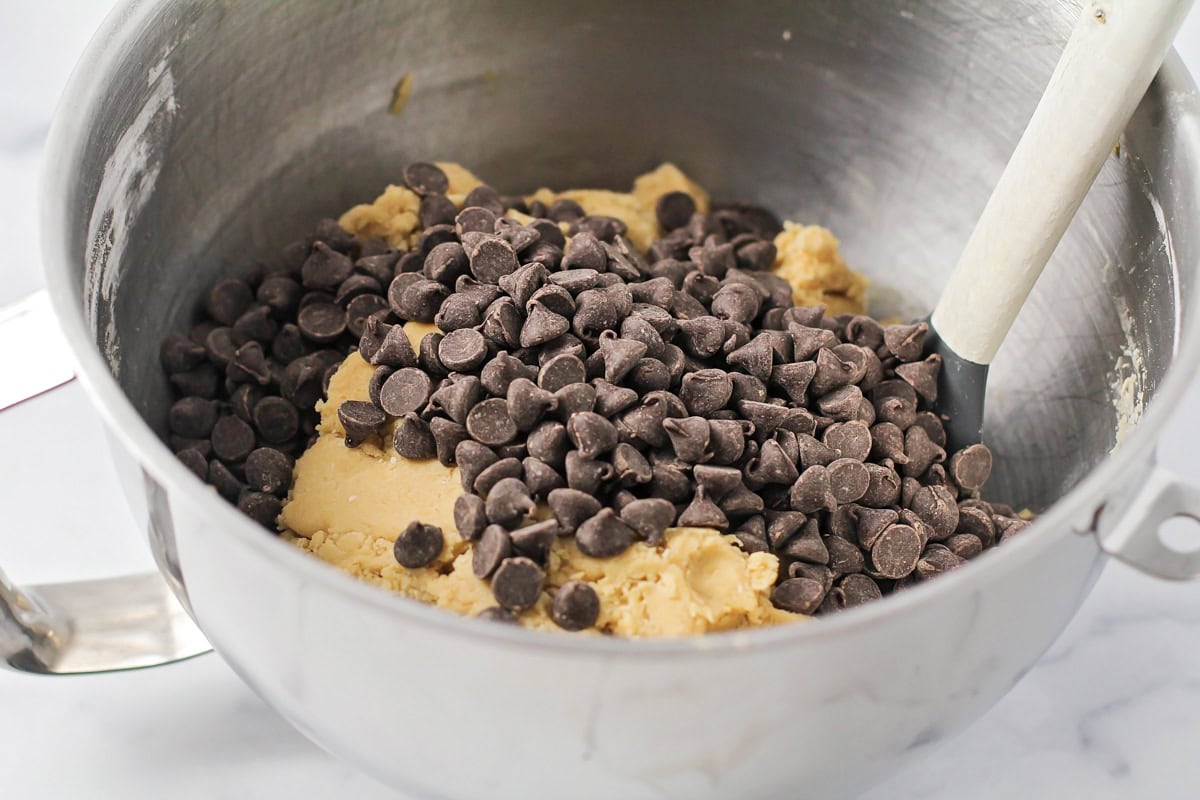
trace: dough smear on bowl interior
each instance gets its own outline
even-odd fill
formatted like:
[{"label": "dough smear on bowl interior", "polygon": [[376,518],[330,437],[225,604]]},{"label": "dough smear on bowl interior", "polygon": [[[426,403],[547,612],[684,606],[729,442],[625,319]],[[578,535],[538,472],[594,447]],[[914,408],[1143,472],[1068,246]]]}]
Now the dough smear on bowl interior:
[{"label": "dough smear on bowl interior", "polygon": [[[477,577],[472,563],[476,544],[462,539],[455,524],[455,499],[463,491],[458,466],[445,466],[437,460],[399,457],[391,445],[398,419],[351,448],[337,410],[347,401],[370,401],[369,385],[376,368],[355,352],[347,357],[330,380],[327,399],[319,402],[319,435],[296,463],[294,483],[280,518],[286,536],[301,548],[370,583],[461,614],[475,615],[497,607],[487,580]],[[554,536],[545,559],[545,583],[538,601],[516,617],[523,626],[561,631],[550,610],[556,590],[571,582],[587,583],[599,599],[599,613],[590,629],[625,636],[675,636],[801,620],[804,616],[775,607],[770,598],[779,577],[780,559],[770,552],[746,552],[735,537],[709,527],[670,527],[657,544],[635,541],[617,555],[600,559],[583,554],[574,537]],[[795,305],[826,307],[830,313],[862,313],[865,279],[845,266],[832,233],[821,227],[786,224],[773,241],[778,254],[771,268],[791,284]],[[617,218],[625,224],[629,240],[643,253],[665,233],[655,210],[658,199],[672,192],[689,195],[699,213],[710,210],[709,195],[670,163],[638,178],[629,193],[586,189],[556,193],[543,187],[525,200],[548,208],[578,206],[585,215]],[[421,236],[421,196],[407,187],[390,186],[373,204],[356,206],[341,217],[341,227],[361,237],[379,237],[403,251],[417,246]],[[402,567],[393,553],[397,536],[414,520],[441,529],[443,537],[435,556],[424,567]],[[443,194],[459,209],[482,182],[458,164],[440,163],[449,183]],[[415,354],[423,338],[438,328],[411,320],[403,327]],[[506,216],[527,224],[532,217],[510,209]],[[544,501],[530,519],[551,518]],[[559,223],[565,236],[571,225]]]}]

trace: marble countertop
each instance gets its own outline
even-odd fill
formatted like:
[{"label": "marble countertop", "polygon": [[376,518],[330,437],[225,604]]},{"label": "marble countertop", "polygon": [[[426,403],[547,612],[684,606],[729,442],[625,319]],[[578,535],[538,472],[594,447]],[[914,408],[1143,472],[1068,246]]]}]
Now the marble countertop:
[{"label": "marble countertop", "polygon": [[[871,792],[862,800],[925,800],[1086,797],[1092,800],[1195,797],[1200,775],[1200,582],[1168,585],[1113,563],[1064,635],[1008,697],[965,733]],[[184,663],[142,672],[67,678],[45,678],[0,671],[0,790],[8,797],[233,798],[398,798],[395,794],[333,759],[303,738],[244,686],[219,657],[209,654]],[[98,576],[149,568],[152,563],[109,470],[100,422],[77,385],[0,413],[0,562],[18,583]],[[34,211],[43,142],[57,97],[73,63],[110,4],[105,0],[48,0],[44,3],[0,3],[0,186],[0,225],[8,245],[0,250],[0,307],[41,286]],[[1159,449],[1163,462],[1181,472],[1195,472],[1191,456],[1200,445],[1200,381],[1196,382],[1186,411],[1176,416]],[[1178,47],[1194,73],[1200,74],[1200,16],[1196,12],[1181,35]]]}]

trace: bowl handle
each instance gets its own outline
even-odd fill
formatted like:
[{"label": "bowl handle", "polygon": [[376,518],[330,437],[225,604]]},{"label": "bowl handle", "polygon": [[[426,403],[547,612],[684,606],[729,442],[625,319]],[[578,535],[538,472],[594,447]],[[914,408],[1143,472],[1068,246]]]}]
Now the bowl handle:
[{"label": "bowl handle", "polygon": [[[152,573],[22,588],[14,585],[0,570],[0,665],[18,670],[46,674],[71,674],[131,669],[167,663],[207,652],[211,647],[183,609],[160,574]],[[7,375],[0,389],[0,411],[70,382],[73,373],[66,343],[58,340],[57,325],[43,291],[0,310],[0,361]],[[30,341],[38,341],[38,348],[29,347]]]},{"label": "bowl handle", "polygon": [[1184,580],[1200,577],[1200,550],[1185,553],[1170,546],[1161,538],[1161,526],[1170,519],[1181,517],[1200,523],[1200,490],[1182,481],[1168,470],[1154,465],[1146,478],[1133,493],[1131,498],[1114,509],[1109,504],[1098,516],[1094,529],[1101,548],[1110,555],[1156,577],[1175,580]]}]

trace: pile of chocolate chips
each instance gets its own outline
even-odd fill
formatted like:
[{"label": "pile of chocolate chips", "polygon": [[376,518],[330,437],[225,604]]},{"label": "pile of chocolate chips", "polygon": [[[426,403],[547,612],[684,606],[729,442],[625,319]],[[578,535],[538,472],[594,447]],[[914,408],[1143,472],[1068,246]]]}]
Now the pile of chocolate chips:
[{"label": "pile of chocolate chips", "polygon": [[[991,453],[981,444],[948,455],[943,421],[929,409],[936,398],[939,358],[924,355],[925,324],[883,326],[865,315],[825,316],[822,308],[794,307],[790,284],[771,272],[780,221],[760,207],[731,202],[700,214],[687,193],[660,196],[655,211],[665,234],[644,256],[631,245],[621,219],[586,215],[574,201],[526,204],[483,185],[469,194],[460,212],[446,196],[447,177],[433,164],[415,163],[403,170],[405,184],[420,196],[421,241],[408,253],[389,250],[381,240],[359,240],[326,219],[309,239],[286,247],[278,264],[212,287],[203,320],[188,337],[169,337],[162,360],[182,398],[170,409],[171,444],[184,462],[250,515],[271,529],[291,480],[292,459],[306,446],[317,418],[312,408],[345,355],[354,348],[375,368],[367,401],[347,401],[337,410],[351,448],[395,426],[393,445],[400,456],[458,465],[464,489],[453,509],[459,535],[473,543],[473,571],[490,582],[498,604],[484,615],[507,620],[535,604],[544,587],[546,559],[555,537],[573,535],[581,552],[599,558],[615,557],[637,541],[658,544],[669,526],[696,526],[734,533],[745,551],[774,553],[782,564],[772,600],[781,609],[812,615],[854,606],[953,568],[1029,525],[1008,507],[977,499],[991,468]],[[575,631],[595,624],[600,602],[589,585],[573,581],[555,592],[551,617]],[[427,566],[439,555],[445,538],[440,528],[413,521],[397,537],[394,556],[406,568]],[[414,351],[402,326],[405,320],[436,324]],[[510,208],[536,218],[528,226],[504,215]],[[548,505],[553,517],[533,522],[538,504]]]}]

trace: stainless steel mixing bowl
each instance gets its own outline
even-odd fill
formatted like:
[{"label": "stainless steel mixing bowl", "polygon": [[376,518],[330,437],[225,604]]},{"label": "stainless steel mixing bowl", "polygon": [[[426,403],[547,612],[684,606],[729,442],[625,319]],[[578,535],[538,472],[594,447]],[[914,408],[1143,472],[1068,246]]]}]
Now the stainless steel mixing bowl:
[{"label": "stainless steel mixing bowl", "polygon": [[[999,458],[990,496],[1047,511],[1030,531],[953,573],[882,602],[808,624],[674,641],[633,641],[540,634],[453,616],[359,583],[261,531],[194,478],[160,441],[170,396],[156,359],[160,337],[183,326],[202,287],[302,233],[315,220],[372,197],[411,159],[458,159],[507,192],[548,185],[621,185],[664,158],[675,161],[719,196],[747,198],[840,233],[848,260],[874,280],[877,313],[927,312],[1046,82],[1079,6],[1068,2],[822,0],[728,4],[601,2],[522,3],[146,0],[126,3],[103,26],[71,82],[50,138],[43,220],[46,266],[56,309],[78,356],[81,375],[111,427],[116,462],[166,577],[217,650],[271,704],[318,743],[392,785],[440,797],[694,798],[849,795],[974,719],[1003,695],[1068,623],[1110,551],[1172,578],[1196,574],[1199,559],[1166,551],[1155,532],[1164,517],[1200,513],[1197,495],[1151,466],[1153,440],[1200,357],[1196,277],[1200,254],[1200,145],[1196,89],[1176,57],[1168,60],[1002,350],[992,372],[986,434]],[[4,631],[9,663],[33,663],[53,646],[53,610],[35,642],[36,597],[8,588]],[[411,75],[412,94],[402,114],[389,113],[394,87]]]}]

